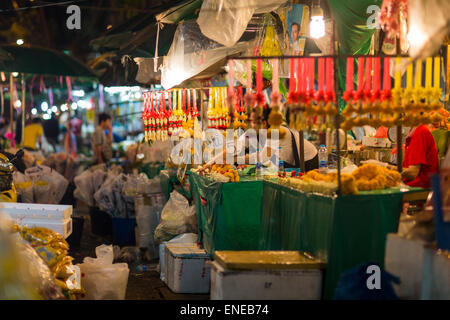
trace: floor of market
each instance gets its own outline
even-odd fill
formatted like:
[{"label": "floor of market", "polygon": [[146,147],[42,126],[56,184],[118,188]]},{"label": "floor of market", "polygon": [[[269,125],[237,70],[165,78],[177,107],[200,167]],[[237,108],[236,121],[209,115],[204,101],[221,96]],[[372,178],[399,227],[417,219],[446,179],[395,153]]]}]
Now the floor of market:
[{"label": "floor of market", "polygon": [[[130,265],[130,272],[126,294],[126,300],[209,300],[209,294],[178,294],[171,291],[160,278],[160,274],[157,270],[158,260],[153,260],[148,266],[149,271],[138,272]],[[79,247],[70,246],[69,255],[74,258],[73,264],[82,263],[85,257],[95,257],[95,248],[102,244],[113,244],[110,238],[98,236],[91,232],[89,209],[84,203],[77,203],[74,209],[74,215],[80,217],[84,217],[84,222],[82,235]]]}]

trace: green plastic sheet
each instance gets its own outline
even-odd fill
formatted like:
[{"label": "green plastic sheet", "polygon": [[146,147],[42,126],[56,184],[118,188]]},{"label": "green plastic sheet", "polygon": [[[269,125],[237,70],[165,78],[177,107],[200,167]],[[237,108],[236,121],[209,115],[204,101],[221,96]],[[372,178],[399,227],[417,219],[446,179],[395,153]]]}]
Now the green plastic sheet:
[{"label": "green plastic sheet", "polygon": [[[376,262],[383,266],[384,262],[386,237],[388,233],[397,231],[399,219],[402,208],[402,198],[404,194],[399,188],[367,192],[362,192],[358,195],[335,197],[321,196],[300,192],[288,187],[265,181],[264,184],[262,204],[262,225],[259,250],[304,250],[327,262],[324,293],[324,299],[332,299],[337,284],[341,275],[344,271],[364,262]],[[412,188],[407,192],[414,192],[422,189]]]},{"label": "green plastic sheet", "polygon": [[332,299],[339,279],[343,272],[364,262],[375,262],[383,266],[384,262],[386,237],[388,233],[397,232],[400,214],[402,209],[402,198],[405,193],[421,191],[421,188],[410,188],[407,192],[401,188],[364,192],[357,195],[334,197],[304,193],[288,187],[280,185],[273,181],[257,181],[253,180],[236,183],[218,183],[196,174],[190,174],[190,182],[197,211],[199,230],[199,240],[210,255],[216,250],[297,250],[306,251],[327,262],[324,287],[324,299]]},{"label": "green plastic sheet", "polygon": [[199,242],[203,243],[205,250],[213,256],[214,250],[255,250],[258,248],[259,236],[261,228],[261,201],[263,185],[261,181],[250,179],[235,183],[222,183],[214,181],[194,173],[192,173],[189,180],[194,200],[197,210],[197,215],[199,230]]},{"label": "green plastic sheet", "polygon": [[275,183],[264,181],[262,204],[262,222],[259,246],[259,250],[297,250],[306,251],[327,262],[333,219],[333,210],[334,202],[332,197],[323,197],[305,193],[301,193],[290,188]]},{"label": "green plastic sheet", "polygon": [[[382,0],[330,0],[328,1],[332,16],[335,21],[337,32],[337,39],[339,44],[338,53],[342,55],[365,55],[370,53],[372,35],[377,30],[367,28],[367,21],[372,13],[367,13],[367,8],[372,5],[377,5],[381,8]],[[338,59],[338,88],[340,93],[345,92],[346,63],[345,59]],[[339,99],[338,104],[340,112],[345,108],[345,102],[341,99],[342,94],[338,94]]]}]

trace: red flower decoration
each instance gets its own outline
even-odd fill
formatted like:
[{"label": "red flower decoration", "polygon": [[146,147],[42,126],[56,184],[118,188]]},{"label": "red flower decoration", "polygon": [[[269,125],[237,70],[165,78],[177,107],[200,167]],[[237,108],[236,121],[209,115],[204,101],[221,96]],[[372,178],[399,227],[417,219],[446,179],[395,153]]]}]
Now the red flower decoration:
[{"label": "red flower decoration", "polygon": [[349,101],[352,99],[354,93],[352,92],[354,91],[345,91],[343,95],[343,97],[344,101],[348,102]]},{"label": "red flower decoration", "polygon": [[256,99],[257,105],[265,105],[265,98],[263,94],[261,93],[257,93],[256,95]]},{"label": "red flower decoration", "polygon": [[391,90],[385,90],[381,92],[381,100],[385,100],[390,101],[392,98],[392,94]]}]

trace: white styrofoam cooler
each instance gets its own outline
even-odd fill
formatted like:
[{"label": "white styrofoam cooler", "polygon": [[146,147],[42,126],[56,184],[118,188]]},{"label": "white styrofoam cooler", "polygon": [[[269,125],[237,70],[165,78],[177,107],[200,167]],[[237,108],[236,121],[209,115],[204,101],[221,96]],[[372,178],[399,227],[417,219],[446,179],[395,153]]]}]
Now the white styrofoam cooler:
[{"label": "white styrofoam cooler", "polygon": [[429,246],[424,241],[418,240],[412,240],[401,237],[392,233],[387,236],[385,263],[385,270],[400,278],[400,284],[394,284],[394,288],[398,297],[402,299],[425,300],[450,299],[450,258],[444,254],[438,253],[436,249]]},{"label": "white styrofoam cooler", "polygon": [[385,269],[390,273],[400,278],[400,284],[392,284],[398,297],[402,299],[412,299],[416,300],[420,298],[422,286],[424,258],[425,248],[424,249],[425,242],[418,240],[408,240],[393,233],[387,235],[385,258]]},{"label": "white styrofoam cooler", "polygon": [[68,205],[33,204],[31,203],[5,203],[0,203],[0,211],[5,213],[16,223],[21,226],[32,227],[43,227],[48,228],[60,234],[65,238],[69,237],[72,232],[72,206]]},{"label": "white styrofoam cooler", "polygon": [[210,257],[205,250],[198,248],[197,244],[175,243],[166,243],[165,248],[165,264],[164,266],[166,283],[171,290],[176,293],[209,293],[210,287],[210,270],[207,264],[210,259]]},{"label": "white styrofoam cooler", "polygon": [[230,270],[226,269],[216,261],[213,261],[211,269],[211,300],[320,300],[322,292],[322,270],[318,269],[273,270]]}]

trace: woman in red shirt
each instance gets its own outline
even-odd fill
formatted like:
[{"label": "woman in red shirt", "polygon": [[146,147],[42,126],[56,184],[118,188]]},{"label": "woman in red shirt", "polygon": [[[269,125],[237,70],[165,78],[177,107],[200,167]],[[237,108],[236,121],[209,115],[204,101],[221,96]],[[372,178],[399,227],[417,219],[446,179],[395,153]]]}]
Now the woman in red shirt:
[{"label": "woman in red shirt", "polygon": [[412,128],[406,139],[405,148],[405,153],[402,176],[403,180],[407,185],[415,187],[430,188],[431,185],[429,175],[432,174],[437,173],[439,165],[438,153],[435,141],[428,127],[424,125],[420,125],[420,126]]}]

